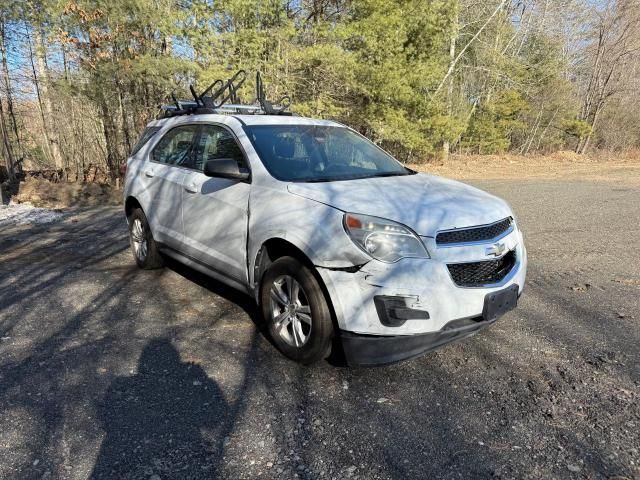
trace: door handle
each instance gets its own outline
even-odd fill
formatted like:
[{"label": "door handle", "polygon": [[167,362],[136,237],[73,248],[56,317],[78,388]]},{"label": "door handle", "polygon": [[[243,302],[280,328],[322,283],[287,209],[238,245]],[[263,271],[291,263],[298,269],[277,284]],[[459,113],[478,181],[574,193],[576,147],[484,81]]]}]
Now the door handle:
[{"label": "door handle", "polygon": [[145,176],[146,176],[150,178],[154,177],[154,172],[151,170],[146,170],[145,172]]},{"label": "door handle", "polygon": [[190,193],[195,193],[197,192],[197,188],[195,184],[196,183],[192,183],[186,186],[185,185],[185,190]]}]

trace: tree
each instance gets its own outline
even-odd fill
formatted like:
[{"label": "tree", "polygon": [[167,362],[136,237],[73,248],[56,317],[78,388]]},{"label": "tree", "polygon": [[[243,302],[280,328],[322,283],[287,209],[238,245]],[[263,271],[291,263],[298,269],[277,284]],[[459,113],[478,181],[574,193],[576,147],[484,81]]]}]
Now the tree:
[{"label": "tree", "polygon": [[226,79],[242,68],[251,73],[239,93],[244,102],[255,101],[254,70],[263,72],[270,98],[291,97],[293,110],[302,115],[335,119],[356,129],[404,161],[423,161],[447,153],[512,151],[523,154],[570,148],[585,153],[590,147],[623,149],[640,148],[640,139],[629,126],[640,110],[639,5],[636,0],[456,0],[452,1],[396,0],[163,0],[49,0],[0,1],[0,79],[2,155],[15,163],[22,158],[31,166],[52,166],[80,176],[91,163],[105,168],[114,179],[136,138],[173,90],[180,97],[189,97],[189,83],[201,91],[217,79]]},{"label": "tree", "polygon": [[588,134],[578,142],[576,149],[577,153],[585,153],[589,146],[592,137],[603,110],[611,98],[625,91],[630,79],[625,73],[638,63],[640,48],[640,4],[633,0],[607,0],[602,9],[594,8],[594,19],[588,39],[586,51],[588,69],[584,73],[584,78],[589,80],[584,84],[582,106],[578,119],[588,123],[591,128]]}]

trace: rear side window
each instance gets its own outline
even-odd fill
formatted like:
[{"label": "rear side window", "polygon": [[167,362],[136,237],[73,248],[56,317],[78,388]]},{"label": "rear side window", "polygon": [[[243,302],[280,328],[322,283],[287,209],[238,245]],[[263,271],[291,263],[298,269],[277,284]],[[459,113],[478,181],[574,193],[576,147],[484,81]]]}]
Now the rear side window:
[{"label": "rear side window", "polygon": [[139,139],[134,146],[131,153],[131,156],[135,155],[160,129],[160,127],[146,127]]},{"label": "rear side window", "polygon": [[194,163],[191,167],[203,172],[204,165],[207,161],[225,159],[235,159],[238,163],[239,167],[246,167],[245,163],[244,156],[234,137],[229,131],[222,127],[211,125],[206,125],[203,128],[193,155]]},{"label": "rear side window", "polygon": [[199,128],[197,125],[187,125],[174,128],[165,134],[165,135],[157,144],[152,153],[152,160],[156,162],[173,165],[186,166],[190,161],[190,154],[191,148]]}]

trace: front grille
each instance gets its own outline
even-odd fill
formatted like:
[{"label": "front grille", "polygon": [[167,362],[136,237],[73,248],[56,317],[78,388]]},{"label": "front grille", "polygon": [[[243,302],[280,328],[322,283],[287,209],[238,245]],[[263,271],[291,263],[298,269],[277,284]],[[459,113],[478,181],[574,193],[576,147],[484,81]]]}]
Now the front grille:
[{"label": "front grille", "polygon": [[451,244],[484,241],[493,239],[504,233],[511,227],[512,219],[509,217],[489,225],[453,230],[441,232],[436,235],[436,244]]},{"label": "front grille", "polygon": [[504,279],[514,266],[516,262],[516,253],[512,250],[502,257],[498,259],[494,260],[466,263],[452,264],[447,265],[450,273],[454,281],[458,286],[465,287],[475,287],[497,283]]}]

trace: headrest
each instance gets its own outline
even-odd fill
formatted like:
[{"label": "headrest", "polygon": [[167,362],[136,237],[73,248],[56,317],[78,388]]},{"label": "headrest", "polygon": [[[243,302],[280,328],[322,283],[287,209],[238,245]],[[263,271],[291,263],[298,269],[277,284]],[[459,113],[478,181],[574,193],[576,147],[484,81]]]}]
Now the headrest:
[{"label": "headrest", "polygon": [[295,146],[294,139],[284,136],[274,137],[273,151],[276,156],[283,158],[290,159],[294,156],[295,150]]},{"label": "headrest", "polygon": [[220,158],[235,158],[237,155],[239,149],[235,140],[231,137],[223,137],[218,140],[217,147],[217,153]]},{"label": "headrest", "polygon": [[190,145],[191,145],[191,141],[187,141],[183,140],[177,143],[177,150],[185,150],[189,149]]}]

